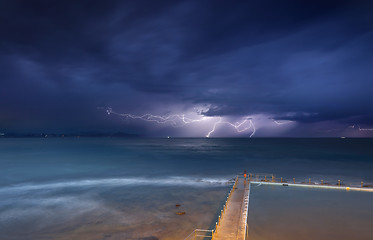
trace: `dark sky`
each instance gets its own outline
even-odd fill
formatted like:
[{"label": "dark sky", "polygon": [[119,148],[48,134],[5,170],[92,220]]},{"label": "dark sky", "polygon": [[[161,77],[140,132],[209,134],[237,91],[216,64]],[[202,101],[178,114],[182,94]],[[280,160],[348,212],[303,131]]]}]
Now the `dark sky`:
[{"label": "dark sky", "polygon": [[[211,136],[251,136],[255,127],[255,136],[329,137],[352,136],[373,137],[373,20],[373,2],[353,0],[303,1],[296,0],[226,1],[176,1],[137,0],[133,1],[95,1],[91,0],[59,1],[12,0],[0,2],[0,132],[120,132],[138,133],[154,136],[204,136],[216,127]],[[129,114],[133,117],[149,113],[165,117],[180,114],[199,121],[188,123],[182,121],[157,123],[148,117],[133,119],[127,115],[107,114],[105,108],[111,108],[114,113]],[[238,125],[244,120],[246,125]]]}]

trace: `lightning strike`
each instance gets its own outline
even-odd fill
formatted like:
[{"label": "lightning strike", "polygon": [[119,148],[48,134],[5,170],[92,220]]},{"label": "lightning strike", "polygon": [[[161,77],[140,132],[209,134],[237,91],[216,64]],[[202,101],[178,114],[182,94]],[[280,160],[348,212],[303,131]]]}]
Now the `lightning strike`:
[{"label": "lightning strike", "polygon": [[292,123],[294,122],[289,120],[285,121],[281,121],[281,122],[276,120],[272,118],[271,120],[274,120],[272,121],[278,125],[282,125]]},{"label": "lightning strike", "polygon": [[348,128],[357,129],[360,131],[373,131],[373,128],[361,128],[360,125],[351,125],[349,126],[348,127]]},{"label": "lightning strike", "polygon": [[361,128],[358,124],[357,127],[358,125],[358,130],[361,131],[373,131],[373,128]]},{"label": "lightning strike", "polygon": [[159,124],[165,124],[169,123],[175,127],[177,127],[181,125],[177,123],[180,121],[184,124],[188,124],[192,123],[199,122],[206,120],[206,117],[202,117],[199,119],[192,119],[185,116],[185,114],[178,114],[162,116],[160,115],[155,115],[148,113],[147,113],[143,115],[137,115],[125,113],[125,114],[114,112],[111,108],[107,108],[106,112],[107,112],[108,115],[113,114],[123,117],[128,118],[135,119],[139,119],[145,121],[151,122],[155,122]]},{"label": "lightning strike", "polygon": [[[249,137],[251,137],[254,135],[256,130],[254,125],[251,119],[246,119],[241,122],[237,122],[236,124],[231,123],[227,121],[223,121],[221,117],[218,118],[220,119],[216,122],[214,124],[212,129],[206,136],[208,139],[211,135],[211,134],[215,132],[217,125],[222,124],[226,124],[235,128],[236,132],[240,133],[243,132],[250,130],[252,128],[253,130]],[[249,122],[249,126],[248,127],[240,128],[247,122]]]},{"label": "lightning strike", "polygon": [[[109,115],[113,114],[119,116],[133,119],[137,120],[141,120],[149,122],[154,122],[158,124],[170,124],[174,127],[180,127],[185,125],[204,121],[212,117],[201,116],[203,117],[195,119],[184,116],[185,114],[161,115],[155,115],[148,113],[141,115],[137,115],[126,113],[119,113],[115,112],[110,108],[106,108],[106,113]],[[255,136],[256,129],[252,120],[247,116],[243,121],[234,123],[227,121],[223,121],[223,117],[219,117],[219,120],[213,124],[212,129],[207,133],[205,137],[209,138],[216,130],[216,129],[219,124],[226,125],[233,127],[237,133],[248,132],[251,128],[252,130],[249,137]],[[250,126],[244,126],[247,122]],[[103,109],[102,107],[97,109]]]}]

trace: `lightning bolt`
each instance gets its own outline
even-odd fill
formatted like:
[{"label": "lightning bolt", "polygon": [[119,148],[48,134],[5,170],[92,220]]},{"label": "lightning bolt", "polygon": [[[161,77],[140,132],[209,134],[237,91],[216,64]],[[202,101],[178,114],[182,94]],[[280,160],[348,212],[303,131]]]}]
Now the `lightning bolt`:
[{"label": "lightning bolt", "polygon": [[[223,121],[221,117],[218,118],[220,119],[216,122],[215,122],[211,131],[210,130],[206,136],[208,138],[209,138],[211,134],[215,132],[217,125],[222,124],[226,124],[233,127],[239,133],[247,131],[253,128],[253,130],[251,134],[250,133],[250,138],[255,134],[256,130],[255,126],[252,121],[251,119],[246,119],[241,122],[238,122],[235,124],[232,123],[227,121]],[[250,125],[248,127],[240,128],[247,122],[249,122]]]},{"label": "lightning bolt", "polygon": [[150,122],[155,122],[159,124],[165,124],[170,123],[175,127],[179,126],[178,121],[180,121],[184,124],[188,124],[192,123],[199,122],[206,120],[206,117],[202,117],[199,119],[192,119],[185,116],[185,114],[178,114],[162,116],[160,115],[155,115],[148,113],[147,113],[143,115],[137,115],[125,113],[120,113],[114,112],[111,108],[107,108],[106,111],[108,115],[113,114],[123,117],[128,118],[134,119],[138,119]]},{"label": "lightning bolt", "polygon": [[358,125],[351,125],[347,127],[350,128],[355,129],[356,128],[360,131],[373,131],[373,128],[362,128]]},{"label": "lightning bolt", "polygon": [[373,131],[373,128],[361,128],[358,124],[357,127],[358,125],[358,130],[361,131]]},{"label": "lightning bolt", "polygon": [[[136,119],[145,121],[150,122],[154,122],[158,124],[170,124],[174,127],[179,127],[183,126],[187,124],[195,123],[204,121],[213,117],[209,117],[203,116],[199,118],[195,119],[187,117],[183,114],[163,115],[155,115],[148,113],[141,115],[137,115],[126,113],[118,113],[113,111],[112,108],[105,108],[107,114],[110,115],[112,114],[127,118]],[[237,133],[240,133],[248,131],[252,129],[249,137],[251,138],[255,134],[256,130],[255,126],[251,118],[247,117],[241,122],[232,123],[228,121],[224,121],[222,117],[219,117],[219,120],[213,124],[212,128],[206,135],[207,139],[214,133],[216,129],[219,124],[224,124],[233,127]],[[249,123],[249,126],[245,126],[245,123]],[[105,109],[103,108],[97,108],[100,109]]]},{"label": "lightning bolt", "polygon": [[277,124],[278,125],[282,125],[286,124],[293,123],[293,121],[287,120],[288,121],[283,121],[281,122],[276,120],[272,118],[273,122]]}]

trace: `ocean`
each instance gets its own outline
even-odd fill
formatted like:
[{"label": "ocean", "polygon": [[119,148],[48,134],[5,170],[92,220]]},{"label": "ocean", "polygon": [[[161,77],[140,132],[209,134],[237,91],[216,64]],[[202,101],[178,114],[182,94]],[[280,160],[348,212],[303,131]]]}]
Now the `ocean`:
[{"label": "ocean", "polygon": [[[240,138],[178,138],[174,139],[148,138],[1,138],[0,143],[0,239],[137,239],[149,240],[164,239],[183,239],[196,228],[211,229],[214,224],[234,178],[245,170],[250,173],[260,173],[264,175],[307,181],[310,177],[313,182],[325,181],[335,185],[339,179],[345,185],[360,186],[361,182],[373,186],[373,139],[334,139]],[[250,207],[249,220],[255,219],[252,225],[251,239],[272,239],[265,234],[269,226],[274,226],[269,220],[271,215],[280,218],[290,218],[301,209],[308,209],[309,204],[299,204],[298,208],[291,208],[295,204],[283,204],[277,200],[274,204],[261,200],[281,198],[285,190],[261,186],[256,188]],[[360,193],[354,197],[345,197],[331,192],[315,191],[311,194],[305,190],[291,192],[300,203],[306,203],[308,199],[324,197],[325,202],[339,199],[338,206],[353,209],[351,206],[365,206],[366,212],[373,212],[372,203],[372,193]],[[364,222],[373,223],[373,216],[360,209],[348,210],[353,219],[364,219]],[[321,201],[315,202],[312,207],[324,206]],[[292,239],[287,232],[283,239]],[[279,232],[286,225],[279,225]],[[290,209],[281,212],[284,206]],[[181,215],[175,213],[186,212]]]}]

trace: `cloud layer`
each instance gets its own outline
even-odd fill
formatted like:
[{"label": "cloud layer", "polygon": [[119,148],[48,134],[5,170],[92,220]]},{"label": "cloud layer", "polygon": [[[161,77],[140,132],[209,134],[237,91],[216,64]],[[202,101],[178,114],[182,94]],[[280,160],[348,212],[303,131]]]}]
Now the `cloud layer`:
[{"label": "cloud layer", "polygon": [[[373,86],[373,4],[368,1],[314,1],[307,3],[299,1],[237,1],[230,3],[223,1],[106,1],[80,1],[69,3],[58,1],[9,1],[0,4],[0,29],[2,37],[0,41],[0,131],[72,131],[116,131],[161,133],[145,123],[137,123],[107,116],[104,111],[98,111],[96,107],[111,107],[118,112],[140,114],[151,112],[155,114],[167,114],[189,112],[197,106],[209,106],[201,114],[214,117],[239,118],[245,116],[260,116],[267,119],[286,120],[298,122],[290,131],[262,131],[263,136],[338,136],[345,133],[352,136],[367,136],[370,132],[347,127],[358,124],[367,128],[373,126],[373,97],[371,93]],[[168,132],[180,131],[166,128]]]}]

